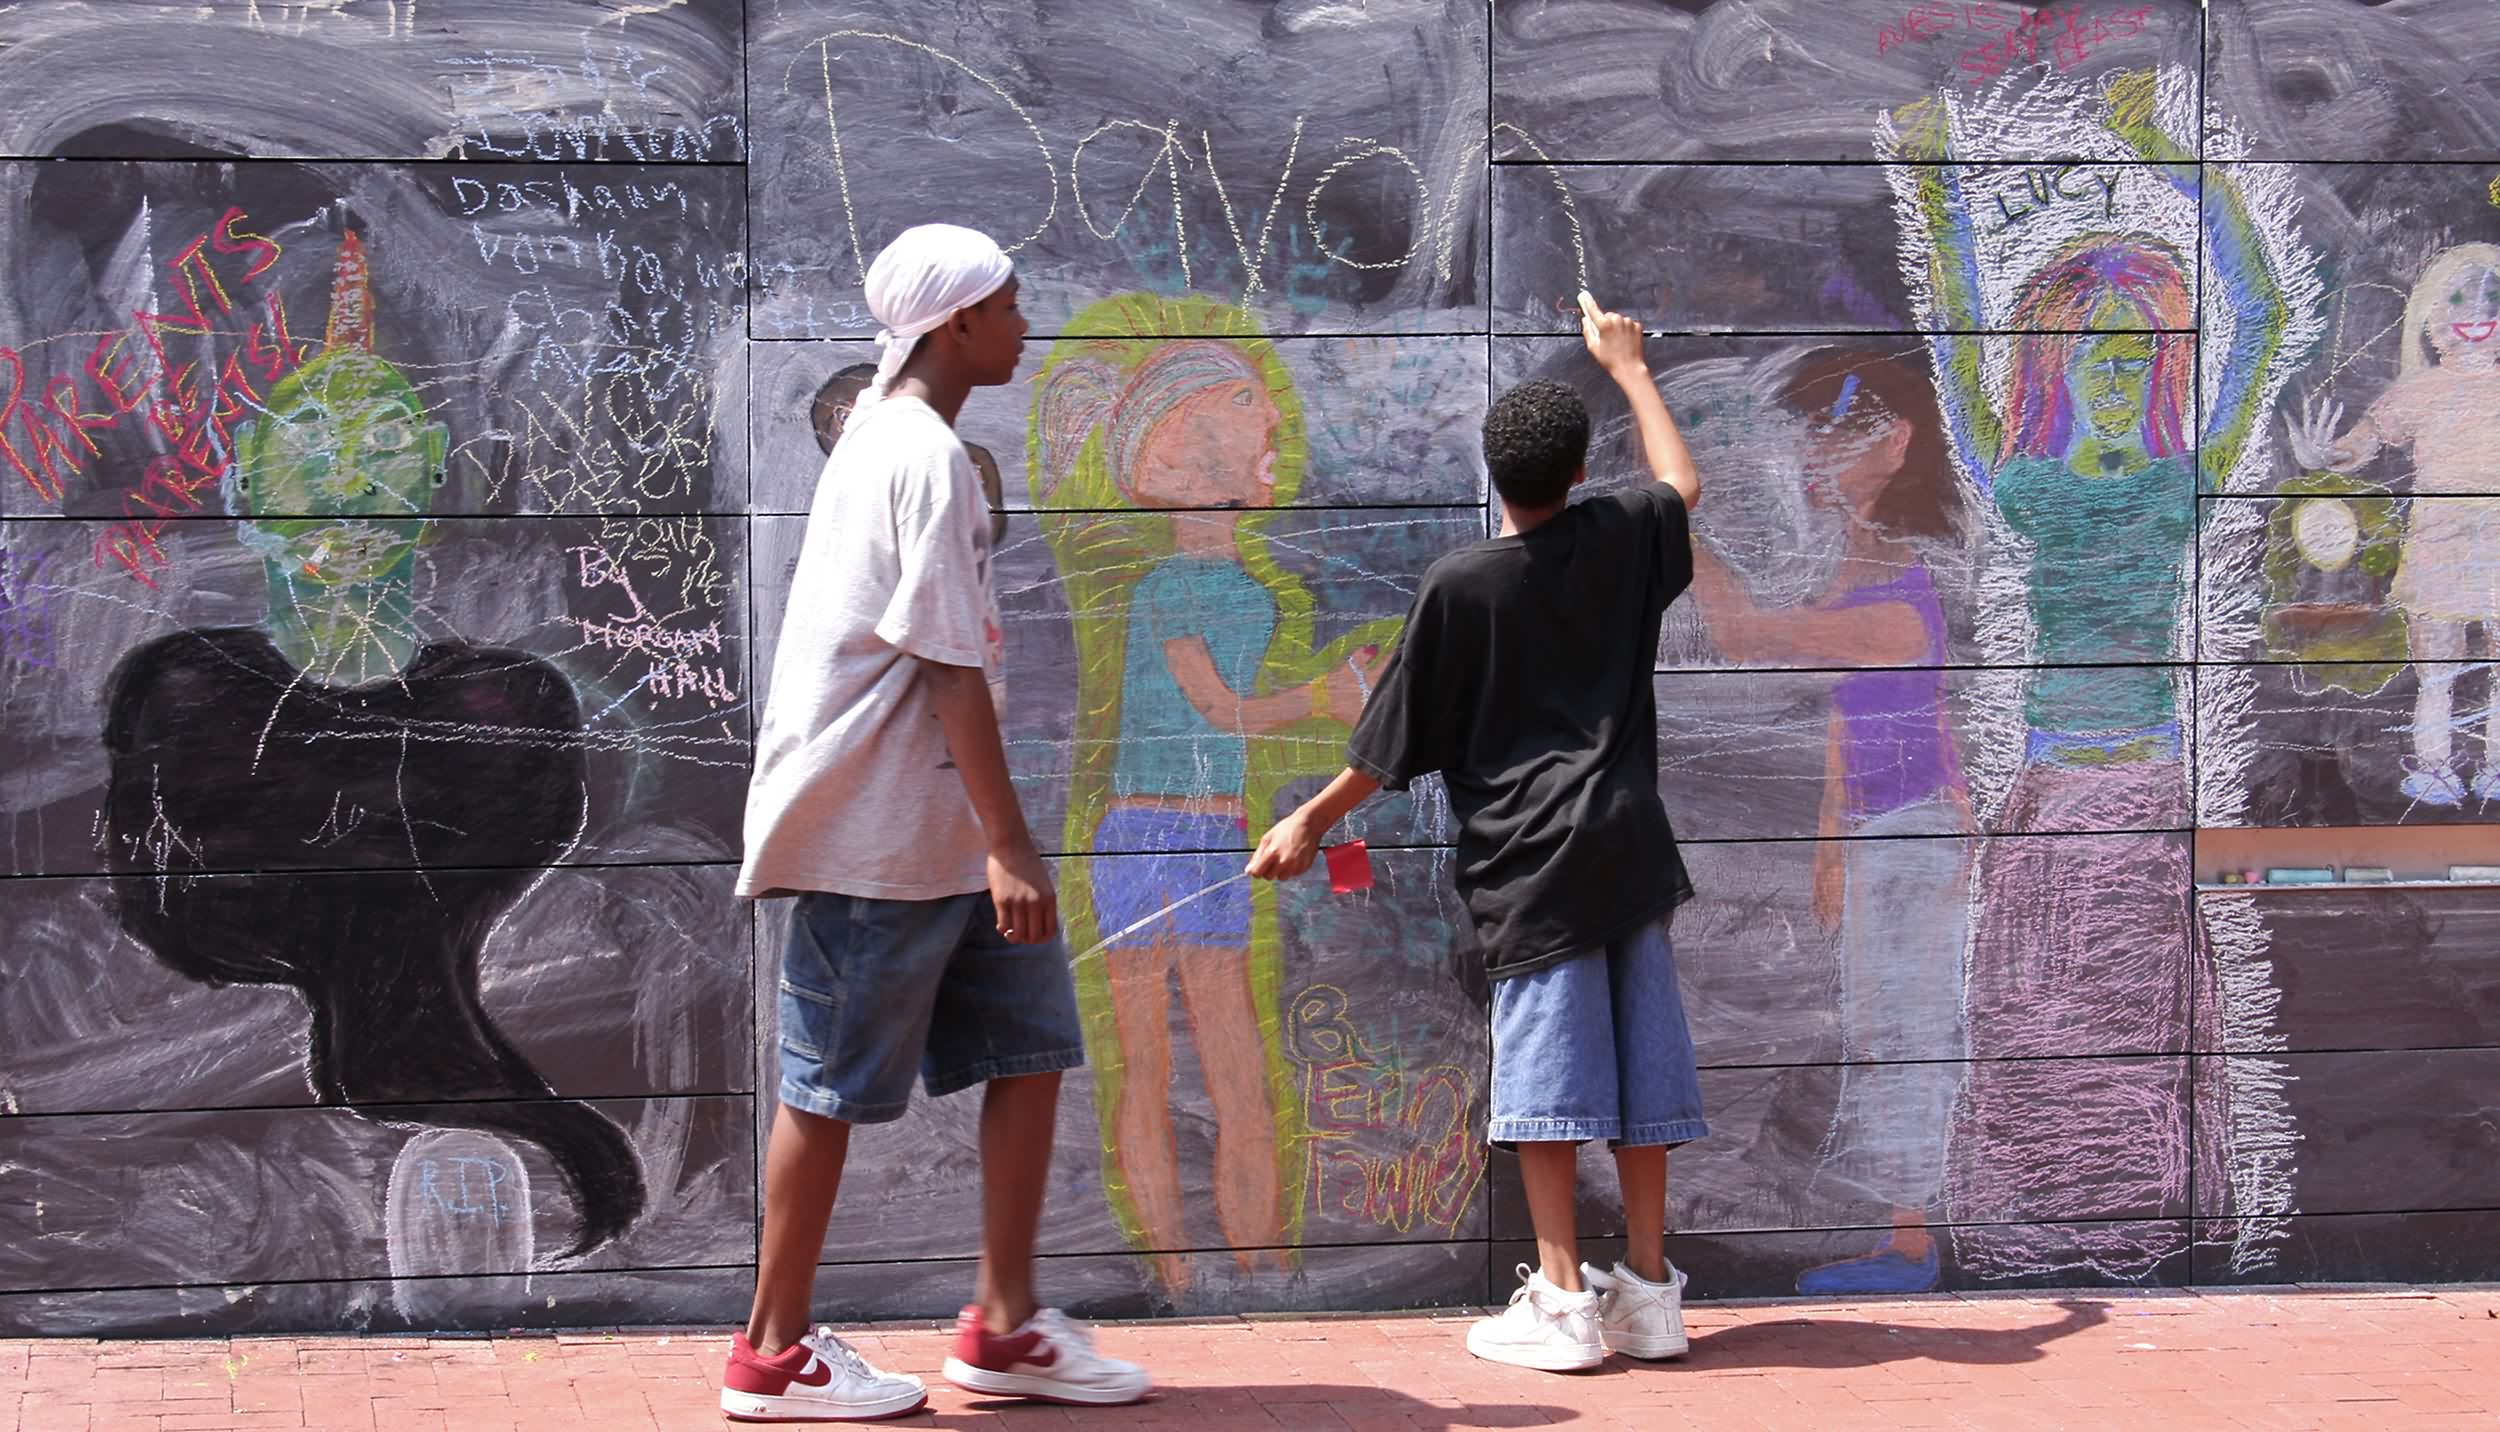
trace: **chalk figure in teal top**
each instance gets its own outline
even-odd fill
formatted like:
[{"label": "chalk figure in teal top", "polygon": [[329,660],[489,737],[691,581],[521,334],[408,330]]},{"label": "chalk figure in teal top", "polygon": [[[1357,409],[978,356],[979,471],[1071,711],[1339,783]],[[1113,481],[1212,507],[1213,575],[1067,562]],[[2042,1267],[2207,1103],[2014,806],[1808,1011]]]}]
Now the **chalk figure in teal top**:
[{"label": "chalk figure in teal top", "polygon": [[[1184,554],[1167,558],[1136,585],[1132,598],[1121,702],[1120,742],[1114,765],[1114,800],[1142,797],[1184,798],[1243,791],[1246,779],[1246,734],[1240,727],[1217,727],[1183,689],[1165,654],[1170,643],[1195,641],[1203,646],[1207,664],[1227,692],[1250,692],[1277,625],[1274,597],[1242,568],[1227,532],[1221,556]],[[1237,832],[1225,832],[1219,847],[1237,838]]]},{"label": "chalk figure in teal top", "polygon": [[[1147,1255],[1165,1294],[1178,1298],[1191,1286],[1188,1184],[1202,1186],[1239,1269],[1290,1268],[1301,1224],[1301,1138],[1278,1040],[1282,930],[1240,873],[1244,850],[1264,829],[1291,764],[1279,751],[1327,722],[1319,750],[1332,760],[1386,657],[1376,643],[1340,653],[1313,640],[1313,601],[1272,554],[1269,510],[1292,500],[1307,455],[1297,399],[1281,360],[1237,312],[1200,301],[1121,294],[1080,313],[1037,378],[1032,448],[1037,519],[1054,550],[1076,627],[1078,704],[1067,847],[1088,856],[1063,890],[1103,1123],[1105,1189],[1124,1234]],[[1178,988],[1216,1133],[1212,1176],[1186,1179],[1175,1134],[1171,994]]]},{"label": "chalk figure in teal top", "polygon": [[[2290,304],[2233,173],[2204,168],[2156,122],[2157,76],[2113,76],[2096,98],[2101,122],[2149,164],[2126,182],[2170,188],[2201,221],[2207,303],[2229,309],[2228,342],[2204,355],[2210,403],[2198,424],[2191,239],[2130,230],[2076,232],[2048,252],[2017,282],[2009,312],[1987,312],[1979,279],[1980,224],[1947,140],[1953,129],[1944,103],[1924,100],[1889,117],[1890,158],[1900,160],[1906,247],[1923,285],[1940,395],[1961,468],[2012,529],[2029,641],[2019,766],[1981,858],[1969,984],[1971,1068],[1948,1179],[1949,1212],[1966,1222],[2018,1205],[2026,1218],[2076,1221],[2055,1230],[1966,1228],[1955,1239],[1961,1267],[1985,1279],[2087,1269],[2108,1276],[2147,1276],[2164,1250],[2124,1229],[2082,1225],[2110,1208],[2184,1207],[2193,1162],[2212,1188],[2225,1182],[2209,1148],[2181,1156],[2187,1094],[2167,1061],[2127,1065],[2049,1057],[2179,1049],[2215,1002],[2197,999],[2185,845],[2171,836],[2111,834],[2176,824],[2187,801],[2178,686],[2189,553],[2199,521],[2198,494],[2237,468],[2292,329]],[[1999,374],[1987,361],[1991,342],[2010,350]]]}]

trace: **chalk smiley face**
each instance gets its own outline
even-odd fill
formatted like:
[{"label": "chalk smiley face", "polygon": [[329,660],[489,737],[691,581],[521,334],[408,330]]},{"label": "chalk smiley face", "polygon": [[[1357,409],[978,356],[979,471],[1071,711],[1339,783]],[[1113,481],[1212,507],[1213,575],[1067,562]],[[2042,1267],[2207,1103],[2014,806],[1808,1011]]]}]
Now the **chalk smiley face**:
[{"label": "chalk smiley face", "polygon": [[2452,352],[2487,351],[2500,334],[2500,274],[2487,267],[2477,266],[2461,274],[2442,305],[2441,316],[2445,326],[2441,331],[2440,346]]}]

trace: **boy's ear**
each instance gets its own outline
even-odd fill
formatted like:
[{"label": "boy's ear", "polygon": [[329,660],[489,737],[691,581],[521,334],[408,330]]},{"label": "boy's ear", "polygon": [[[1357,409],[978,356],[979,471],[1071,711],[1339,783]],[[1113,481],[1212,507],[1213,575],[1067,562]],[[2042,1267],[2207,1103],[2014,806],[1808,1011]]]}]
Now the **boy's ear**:
[{"label": "boy's ear", "polygon": [[1576,470],[1570,485],[1575,487],[1585,483],[1589,475],[1587,466],[1584,461]]}]

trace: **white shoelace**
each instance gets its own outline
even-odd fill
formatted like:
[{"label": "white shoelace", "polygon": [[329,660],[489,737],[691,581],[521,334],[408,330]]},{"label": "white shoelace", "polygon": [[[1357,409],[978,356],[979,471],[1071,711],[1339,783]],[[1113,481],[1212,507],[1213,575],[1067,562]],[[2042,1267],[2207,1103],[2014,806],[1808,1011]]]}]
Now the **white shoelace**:
[{"label": "white shoelace", "polygon": [[858,1376],[872,1378],[880,1375],[855,1348],[833,1333],[830,1327],[819,1327],[811,1337],[806,1340],[821,1358]]},{"label": "white shoelace", "polygon": [[[1524,1299],[1533,1301],[1541,1311],[1553,1312],[1532,1277],[1533,1270],[1530,1265],[1523,1263],[1517,1265],[1515,1271],[1520,1281],[1518,1286],[1510,1296],[1509,1305],[1515,1306]],[[1556,1295],[1568,1297],[1558,1289],[1553,1289]]]}]

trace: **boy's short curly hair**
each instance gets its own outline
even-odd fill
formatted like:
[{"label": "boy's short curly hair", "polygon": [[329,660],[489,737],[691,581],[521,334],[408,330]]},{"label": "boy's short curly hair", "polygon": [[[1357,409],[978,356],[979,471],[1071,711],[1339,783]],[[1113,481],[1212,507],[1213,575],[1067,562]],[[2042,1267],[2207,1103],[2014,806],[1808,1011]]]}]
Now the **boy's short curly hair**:
[{"label": "boy's short curly hair", "polygon": [[1515,507],[1533,509],[1550,507],[1564,500],[1585,462],[1591,429],[1589,412],[1575,389],[1558,382],[1534,379],[1507,390],[1491,405],[1482,426],[1483,452],[1494,487],[1503,500]]}]

